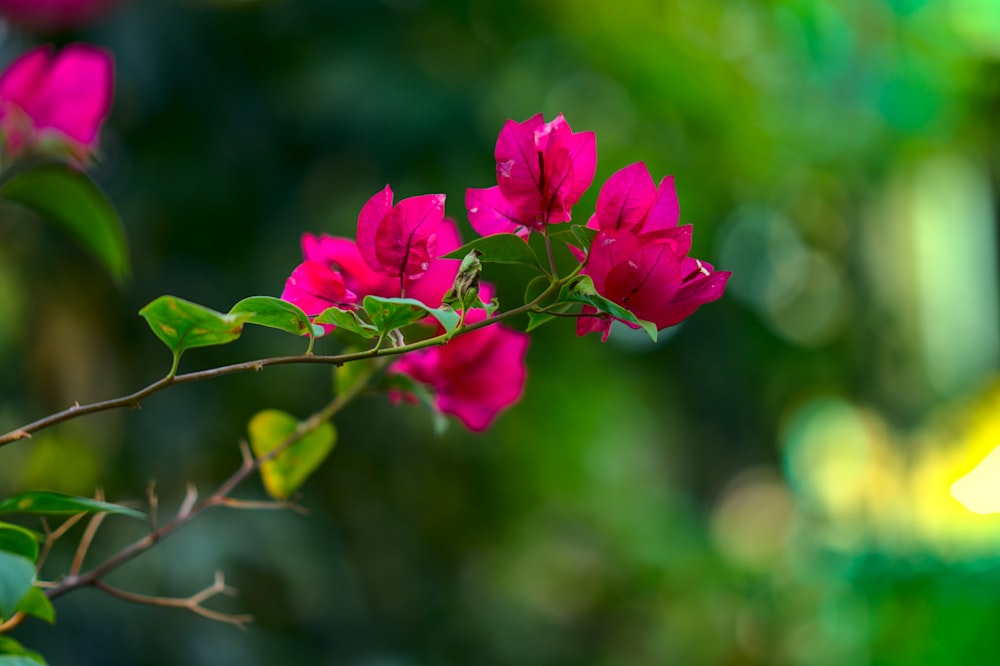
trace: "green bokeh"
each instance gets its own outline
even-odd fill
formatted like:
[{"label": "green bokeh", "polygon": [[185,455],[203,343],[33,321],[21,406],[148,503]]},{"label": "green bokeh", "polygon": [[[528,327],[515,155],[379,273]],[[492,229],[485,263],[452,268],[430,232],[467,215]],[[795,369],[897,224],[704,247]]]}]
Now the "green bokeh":
[{"label": "green bokeh", "polygon": [[[674,175],[684,222],[695,225],[693,254],[734,273],[728,295],[652,345],[641,336],[577,339],[571,321],[555,321],[532,334],[528,393],[486,435],[470,435],[454,424],[442,438],[418,407],[365,396],[337,418],[338,447],[303,488],[308,517],[282,512],[212,512],[110,578],[113,585],[141,593],[185,596],[210,584],[217,568],[241,594],[217,607],[257,617],[247,634],[179,610],[136,607],[86,590],[57,600],[58,624],[27,623],[14,636],[58,664],[203,665],[678,664],[951,664],[995,661],[1000,585],[998,549],[970,551],[888,512],[895,481],[911,479],[928,437],[955,446],[960,428],[931,429],[931,414],[980,391],[997,369],[995,218],[1000,138],[1000,12],[990,1],[606,0],[132,1],[86,31],[47,38],[93,41],[114,50],[118,74],[116,99],[95,177],[119,208],[131,245],[133,280],[120,288],[73,242],[4,208],[0,223],[0,432],[66,406],[127,393],[164,375],[172,359],[136,312],[163,293],[225,312],[246,295],[277,295],[299,257],[302,232],[352,235],[361,205],[389,182],[398,198],[443,191],[467,241],[473,237],[462,206],[465,189],[494,183],[493,143],[505,119],[563,113],[575,130],[595,130],[599,157],[595,185],[576,208],[579,223],[592,210],[599,184],[629,162],[644,160],[655,178]],[[80,420],[0,450],[0,495],[41,487],[78,494],[100,484],[111,501],[140,497],[155,477],[164,514],[177,506],[189,481],[205,491],[237,467],[248,419],[265,408],[304,417],[324,403],[332,386],[329,369],[300,365],[176,387],[128,411]],[[301,351],[301,339],[249,326],[237,343],[185,352],[181,370]],[[528,269],[489,264],[483,273],[508,307],[523,294]],[[121,520],[95,544],[94,561],[142,530]],[[13,31],[0,47],[4,62],[41,37]],[[871,483],[890,499],[872,503],[866,475],[886,473]],[[263,498],[259,484],[249,484],[242,496]]]}]

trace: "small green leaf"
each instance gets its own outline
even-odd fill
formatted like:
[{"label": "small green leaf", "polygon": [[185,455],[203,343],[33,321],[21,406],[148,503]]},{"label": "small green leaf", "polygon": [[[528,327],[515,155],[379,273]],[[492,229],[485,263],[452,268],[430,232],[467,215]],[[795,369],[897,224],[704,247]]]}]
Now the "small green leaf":
[{"label": "small green leaf", "polygon": [[120,280],[129,274],[128,250],[124,231],[118,215],[105,196],[85,174],[61,165],[47,164],[16,175],[0,188],[0,196],[28,208],[75,238],[99,259],[116,280]]},{"label": "small green leaf", "polygon": [[619,319],[636,325],[643,329],[654,343],[657,339],[657,329],[654,323],[637,318],[632,312],[597,293],[590,276],[581,275],[564,286],[559,295],[559,302],[576,302],[586,304],[596,308],[599,312],[607,314]]},{"label": "small green leaf", "polygon": [[398,391],[414,398],[431,413],[433,429],[436,435],[441,436],[446,432],[449,422],[447,418],[437,407],[435,397],[427,385],[417,381],[409,375],[398,373],[386,374],[377,388],[387,391]]},{"label": "small green leaf", "polygon": [[0,550],[0,620],[9,619],[16,611],[21,600],[32,588],[36,571],[32,561],[22,556]]},{"label": "small green leaf", "polygon": [[313,325],[306,314],[299,307],[283,299],[267,296],[251,296],[240,301],[230,310],[229,315],[246,315],[245,323],[253,324],[273,328],[301,336],[306,335],[321,336],[325,333],[322,327]]},{"label": "small green leaf", "polygon": [[573,237],[577,241],[576,245],[586,253],[588,253],[599,230],[580,225],[570,225],[570,231]]},{"label": "small green leaf", "polygon": [[[276,456],[261,465],[261,475],[265,489],[271,497],[280,500],[290,497],[329,454],[336,442],[336,431],[332,423],[324,422],[318,428],[307,433]],[[294,435],[300,424],[296,418],[280,410],[266,410],[258,413],[250,420],[248,428],[251,446],[255,455],[259,458],[264,456]]]},{"label": "small green leaf", "polygon": [[244,323],[250,319],[251,315],[247,313],[223,314],[200,305],[172,296],[161,296],[150,303],[139,312],[147,321],[153,331],[177,357],[186,350],[190,348],[225,344],[237,339],[241,334]]},{"label": "small green leaf", "polygon": [[45,666],[46,662],[39,653],[25,648],[18,642],[12,638],[5,636],[0,636],[0,666]]},{"label": "small green leaf", "polygon": [[363,301],[363,308],[381,334],[403,327],[423,319],[428,315],[433,316],[449,334],[455,330],[459,321],[459,315],[452,310],[447,310],[440,308],[431,308],[419,300],[407,298],[384,298],[373,296],[366,296]]},{"label": "small green leaf", "polygon": [[545,312],[528,312],[528,318],[529,320],[525,332],[530,332],[556,318],[556,316]]},{"label": "small green leaf", "polygon": [[0,522],[0,550],[20,555],[34,562],[37,560],[39,551],[39,535],[23,527],[5,522]]},{"label": "small green leaf", "polygon": [[50,624],[55,624],[55,610],[49,599],[41,588],[33,586],[21,600],[18,606],[17,610],[38,618]]},{"label": "small green leaf", "polygon": [[548,289],[552,283],[548,276],[540,275],[530,280],[525,289],[524,301],[526,304],[532,302]]},{"label": "small green leaf", "polygon": [[335,307],[330,307],[314,318],[314,323],[319,324],[333,324],[339,329],[345,330],[359,335],[367,339],[378,337],[378,329],[374,326],[362,320],[356,311],[350,310],[345,310]]},{"label": "small green leaf", "polygon": [[471,251],[476,250],[480,252],[479,260],[484,263],[505,263],[524,264],[540,268],[541,266],[535,254],[526,241],[514,234],[506,233],[501,233],[476,239],[442,257],[449,259],[464,259]]},{"label": "small green leaf", "polygon": [[87,498],[71,496],[59,493],[47,491],[29,491],[5,498],[0,503],[0,514],[20,513],[50,515],[59,515],[83,513],[106,513],[119,514],[137,518],[145,518],[143,513],[123,506]]}]

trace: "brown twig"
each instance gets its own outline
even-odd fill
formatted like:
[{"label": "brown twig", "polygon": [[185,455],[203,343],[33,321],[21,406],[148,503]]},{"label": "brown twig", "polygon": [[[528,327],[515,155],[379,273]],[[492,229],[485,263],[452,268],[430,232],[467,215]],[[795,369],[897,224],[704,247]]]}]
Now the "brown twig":
[{"label": "brown twig", "polygon": [[565,280],[573,275],[556,282],[530,302],[510,310],[462,327],[451,334],[443,334],[398,347],[376,347],[368,350],[338,355],[302,355],[271,357],[177,375],[169,375],[139,390],[125,396],[83,405],[77,403],[65,410],[51,414],[0,436],[0,447],[25,438],[30,438],[31,434],[54,425],[90,414],[124,408],[137,408],[144,399],[170,386],[250,371],[258,371],[270,366],[297,364],[320,364],[340,366],[352,362],[368,359],[394,356],[429,347],[443,345],[453,338],[500,322],[515,316],[531,311],[550,296],[558,292]]},{"label": "brown twig", "polygon": [[92,586],[118,599],[134,603],[161,607],[182,608],[212,620],[232,624],[242,629],[246,628],[246,624],[253,620],[253,616],[246,614],[230,614],[212,610],[202,606],[203,602],[220,594],[235,596],[238,591],[226,585],[222,572],[216,572],[214,581],[212,585],[186,598],[175,598],[147,595],[130,592],[113,587],[100,580],[93,581]]},{"label": "brown twig", "polygon": [[[84,586],[96,587],[121,598],[142,603],[154,603],[148,600],[163,598],[132,594],[110,587],[103,580],[108,574],[146,551],[181,528],[206,510],[218,506],[241,509],[278,508],[293,508],[298,505],[290,502],[250,502],[231,498],[230,494],[235,488],[269,461],[274,459],[290,446],[331,418],[362,390],[378,368],[374,368],[360,377],[347,389],[339,394],[323,408],[300,423],[294,432],[263,456],[254,458],[245,442],[241,442],[241,465],[208,496],[199,501],[196,487],[190,485],[177,513],[171,520],[153,529],[145,536],[122,549],[86,573],[72,570],[69,575],[47,588],[45,593],[51,600]],[[170,603],[159,603],[154,605],[171,605],[188,607],[202,615],[216,619],[214,611],[198,610],[177,600],[166,600]],[[236,623],[230,615],[225,621]]]}]

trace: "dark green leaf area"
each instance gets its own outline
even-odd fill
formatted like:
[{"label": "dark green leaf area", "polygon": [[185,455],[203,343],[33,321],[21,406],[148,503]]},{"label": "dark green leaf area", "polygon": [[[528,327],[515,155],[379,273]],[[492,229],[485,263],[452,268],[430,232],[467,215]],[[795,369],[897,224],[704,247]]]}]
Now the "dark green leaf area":
[{"label": "dark green leaf area", "polygon": [[20,555],[0,550],[0,621],[8,619],[16,612],[19,604],[26,594],[32,589],[35,575],[35,568],[32,561]]},{"label": "dark green leaf area", "polygon": [[34,562],[37,560],[39,551],[39,535],[23,527],[5,522],[0,522],[0,550],[22,556]]},{"label": "dark green leaf area", "polygon": [[124,279],[129,273],[128,249],[122,224],[116,212],[105,196],[86,175],[62,165],[46,164],[18,174],[0,188],[0,196],[28,208],[78,241],[99,260],[116,280]]},{"label": "dark green leaf area", "polygon": [[42,589],[34,585],[21,600],[18,606],[17,610],[24,613],[38,618],[50,624],[54,624],[56,619],[55,610],[51,602]]},{"label": "dark green leaf area", "polygon": [[474,250],[480,252],[479,261],[486,263],[504,263],[523,264],[540,268],[541,265],[535,253],[526,241],[514,234],[502,233],[475,239],[443,257],[449,259],[463,259]]},{"label": "dark green leaf area", "polygon": [[45,666],[46,662],[39,653],[25,648],[17,641],[12,638],[5,636],[0,636],[0,666]]},{"label": "dark green leaf area", "polygon": [[61,515],[81,513],[109,513],[125,515],[137,518],[144,518],[144,513],[115,504],[82,497],[77,497],[49,491],[29,491],[5,498],[0,503],[0,514],[19,513],[49,515]]}]

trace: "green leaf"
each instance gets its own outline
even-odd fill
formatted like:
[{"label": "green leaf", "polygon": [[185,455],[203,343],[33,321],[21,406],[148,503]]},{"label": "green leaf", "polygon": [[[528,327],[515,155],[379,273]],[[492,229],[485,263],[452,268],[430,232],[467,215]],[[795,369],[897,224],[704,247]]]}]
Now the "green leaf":
[{"label": "green leaf", "polygon": [[387,374],[379,384],[378,388],[385,391],[398,391],[413,397],[431,413],[433,429],[436,435],[441,436],[446,432],[449,424],[448,418],[437,408],[435,396],[428,386],[407,375],[399,373]]},{"label": "green leaf", "polygon": [[0,620],[9,619],[16,611],[23,597],[32,589],[36,572],[32,561],[22,556],[0,550]]},{"label": "green leaf", "polygon": [[46,662],[39,653],[25,648],[18,642],[12,638],[5,636],[0,636],[0,666],[45,666]]},{"label": "green leaf", "polygon": [[541,264],[527,242],[514,234],[506,233],[501,233],[476,239],[442,257],[448,259],[463,259],[473,250],[480,252],[479,260],[484,263],[505,263],[524,264],[535,267],[541,268]]},{"label": "green leaf", "polygon": [[161,296],[150,303],[139,312],[147,321],[153,331],[170,349],[177,358],[186,350],[191,348],[225,344],[237,339],[242,331],[243,324],[251,318],[249,313],[223,314],[200,305],[171,296]]},{"label": "green leaf", "polygon": [[23,527],[5,522],[0,522],[0,551],[3,551],[20,555],[34,562],[37,560],[39,551],[39,535]]},{"label": "green leaf", "polygon": [[[265,489],[271,497],[280,500],[290,497],[329,454],[336,442],[336,431],[332,423],[324,422],[318,428],[307,433],[289,446],[274,458],[263,463],[261,467],[261,475]],[[248,427],[252,451],[259,458],[266,455],[295,434],[300,424],[296,418],[282,411],[273,409],[259,412],[250,421]]]},{"label": "green leaf", "polygon": [[357,334],[367,339],[378,337],[378,329],[373,325],[362,320],[356,311],[350,310],[345,310],[335,307],[330,307],[318,315],[313,321],[317,324],[332,324],[341,329]]},{"label": "green leaf", "polygon": [[545,312],[529,312],[528,315],[529,322],[524,332],[530,332],[556,318],[556,316]]},{"label": "green leaf", "polygon": [[363,301],[363,308],[381,334],[412,324],[430,315],[434,317],[449,334],[455,330],[459,321],[459,316],[455,311],[438,308],[431,308],[419,300],[407,298],[384,298],[373,296],[366,296]]},{"label": "green leaf", "polygon": [[657,339],[657,329],[654,323],[637,318],[632,312],[597,293],[590,276],[581,275],[564,286],[559,295],[559,302],[575,302],[587,304],[597,309],[598,311],[638,326],[643,329],[654,343]]},{"label": "green leaf", "polygon": [[21,600],[18,606],[17,610],[38,618],[50,624],[55,624],[55,610],[49,599],[41,588],[33,586]]},{"label": "green leaf", "polygon": [[251,296],[240,301],[230,310],[229,315],[246,315],[245,323],[253,324],[273,328],[297,335],[312,335],[318,337],[324,335],[324,329],[311,323],[308,316],[296,305],[282,299],[268,296]]},{"label": "green leaf", "polygon": [[526,304],[538,298],[552,284],[549,276],[539,275],[530,280],[525,289],[524,301]]},{"label": "green leaf", "polygon": [[569,229],[573,237],[577,241],[575,244],[586,253],[588,253],[598,232],[598,230],[581,225],[571,225]]},{"label": "green leaf", "polygon": [[19,513],[51,515],[59,515],[83,513],[108,513],[124,515],[141,519],[145,517],[143,513],[123,506],[87,498],[77,497],[49,491],[29,491],[5,498],[0,503],[0,514]]},{"label": "green leaf", "polygon": [[0,188],[0,196],[28,208],[76,239],[99,259],[117,281],[127,276],[129,271],[128,249],[123,228],[116,212],[105,196],[85,174],[60,165],[47,164],[30,170],[15,176]]}]

